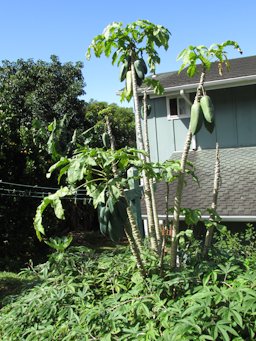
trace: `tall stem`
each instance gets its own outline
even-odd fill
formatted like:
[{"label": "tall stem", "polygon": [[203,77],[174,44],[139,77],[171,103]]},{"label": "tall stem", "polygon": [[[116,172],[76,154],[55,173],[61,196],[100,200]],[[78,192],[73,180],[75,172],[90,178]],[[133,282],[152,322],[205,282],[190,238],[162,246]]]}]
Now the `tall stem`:
[{"label": "tall stem", "polygon": [[[180,211],[181,207],[181,202],[184,184],[185,170],[189,151],[191,143],[192,137],[192,133],[189,127],[184,147],[181,159],[180,171],[179,172],[178,180],[174,202],[173,225],[172,235],[171,252],[171,269],[175,269],[177,265],[177,258],[178,240],[177,236],[179,232]],[[198,102],[199,101],[203,91],[203,87],[205,76],[205,69],[201,74],[199,85],[198,85],[196,94],[194,102]]]},{"label": "tall stem", "polygon": [[169,222],[169,184],[170,183],[166,182],[166,195],[165,199],[166,207],[166,222],[164,228],[164,233],[163,235],[161,248],[160,261],[159,265],[160,269],[160,273],[162,274],[163,270],[163,263],[165,250],[166,240],[166,234],[168,230]]},{"label": "tall stem", "polygon": [[[138,268],[139,268],[141,272],[145,274],[145,271],[143,263],[141,256],[142,254],[142,240],[140,232],[135,220],[128,202],[127,203],[127,213],[130,225],[128,223],[124,228],[125,232],[132,252],[136,259]],[[111,148],[114,152],[115,150],[115,144],[114,137],[112,131],[110,122],[108,116],[106,116],[106,122],[107,130],[110,140]],[[119,176],[118,175],[117,165],[114,162],[112,165],[112,170],[115,177]],[[119,186],[120,191],[121,195],[125,197],[123,189]]]},{"label": "tall stem", "polygon": [[[149,183],[151,195],[151,202],[153,214],[153,218],[155,231],[156,236],[159,250],[161,246],[162,238],[159,223],[157,211],[155,196],[154,185],[153,179],[149,179]],[[146,91],[144,91],[143,100],[144,118],[143,116],[144,122],[144,142],[145,150],[147,154],[146,161],[149,162],[151,161],[150,150],[149,144],[148,129],[147,108],[147,95]]]},{"label": "tall stem", "polygon": [[[148,223],[148,229],[151,248],[158,253],[159,251],[158,243],[154,223],[153,209],[152,207],[151,192],[149,180],[143,171],[143,178],[144,192],[146,209],[147,213]],[[132,77],[133,93],[135,113],[135,123],[136,129],[137,145],[140,150],[145,150],[142,132],[140,113],[139,107],[138,88],[137,90],[136,76],[133,59],[132,57],[131,67]],[[146,158],[143,154],[142,157],[143,161],[146,162]]]},{"label": "tall stem", "polygon": [[[214,178],[213,189],[213,194],[211,207],[215,212],[217,208],[218,195],[220,184],[220,163],[219,150],[219,146],[217,142],[216,144],[216,149],[215,168]],[[205,258],[208,254],[208,253],[210,246],[211,248],[214,231],[214,227],[212,225],[207,231],[206,233],[204,247],[203,251],[203,255]],[[212,219],[211,216],[210,219]]]}]

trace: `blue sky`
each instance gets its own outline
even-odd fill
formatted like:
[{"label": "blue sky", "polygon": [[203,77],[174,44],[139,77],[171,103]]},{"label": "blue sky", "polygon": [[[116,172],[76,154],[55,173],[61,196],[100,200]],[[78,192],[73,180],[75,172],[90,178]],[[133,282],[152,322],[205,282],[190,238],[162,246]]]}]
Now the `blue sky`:
[{"label": "blue sky", "polygon": [[[112,66],[110,59],[103,57],[99,59],[94,57],[89,62],[85,58],[85,52],[94,36],[102,32],[105,26],[114,21],[120,21],[126,24],[141,19],[146,19],[156,24],[161,24],[170,30],[172,34],[169,50],[159,49],[162,64],[157,68],[157,72],[165,72],[179,69],[180,64],[175,59],[181,50],[189,45],[208,45],[229,39],[237,41],[244,52],[244,56],[256,55],[256,27],[255,23],[256,7],[256,0],[240,0],[190,1],[186,0],[180,1],[176,0],[140,1],[133,0],[125,1],[111,0],[107,1],[65,0],[1,0],[0,5],[1,16],[0,21],[0,60],[6,59],[14,61],[19,58],[36,60],[40,59],[48,61],[50,56],[54,54],[58,56],[61,62],[70,62],[82,61],[84,65],[83,72],[85,83],[85,100],[93,99],[121,105],[116,91],[122,87],[118,79],[118,68]],[[230,50],[230,58],[240,57],[237,52]],[[124,102],[124,106],[133,106]]]}]

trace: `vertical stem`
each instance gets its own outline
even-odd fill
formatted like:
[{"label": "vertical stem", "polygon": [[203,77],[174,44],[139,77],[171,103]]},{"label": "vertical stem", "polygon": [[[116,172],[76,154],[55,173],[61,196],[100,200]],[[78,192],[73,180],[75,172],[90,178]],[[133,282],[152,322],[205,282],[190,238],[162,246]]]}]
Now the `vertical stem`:
[{"label": "vertical stem", "polygon": [[182,197],[184,182],[185,173],[185,169],[192,137],[192,132],[191,134],[190,128],[188,131],[186,140],[181,160],[181,171],[180,169],[178,180],[174,202],[173,225],[171,241],[171,268],[176,268],[177,251],[178,245],[178,241],[177,236],[179,232],[179,221],[181,205],[181,201]]},{"label": "vertical stem", "polygon": [[139,108],[139,102],[137,85],[136,80],[136,75],[134,65],[134,61],[132,58],[131,65],[132,78],[133,96],[134,101],[135,119],[135,127],[136,131],[137,145],[138,149],[144,150],[144,144],[143,140],[141,122]]},{"label": "vertical stem", "polygon": [[[151,192],[149,180],[143,172],[143,182],[144,188],[145,202],[148,220],[148,226],[150,243],[151,247],[154,251],[158,253],[159,249],[155,230],[153,213],[151,196]],[[131,63],[132,81],[133,89],[133,93],[135,112],[135,121],[136,131],[137,143],[138,149],[145,150],[142,132],[141,121],[139,107],[138,91],[137,88],[136,77],[133,57]],[[146,159],[144,155],[142,155],[142,160],[146,163]]]},{"label": "vertical stem", "polygon": [[[136,259],[138,268],[143,272],[145,273],[143,262],[141,257],[142,251],[142,240],[140,232],[138,226],[137,226],[130,207],[128,201],[127,203],[127,213],[130,225],[125,226],[125,232],[129,242],[131,250]],[[107,130],[110,140],[111,148],[114,152],[115,150],[115,144],[114,137],[112,131],[110,122],[108,116],[106,116],[106,122]],[[115,177],[119,176],[118,175],[117,165],[114,162],[112,165],[112,170]],[[121,195],[125,197],[123,189],[119,187],[121,194]]]},{"label": "vertical stem", "polygon": [[[217,142],[216,144],[216,153],[215,166],[215,170],[213,188],[213,194],[211,207],[215,212],[217,208],[218,195],[220,184],[220,163],[219,150],[219,146]],[[203,251],[203,255],[205,258],[208,254],[208,253],[210,246],[211,248],[214,231],[214,227],[212,225],[207,231],[206,233],[204,247]],[[210,219],[212,219],[211,216]]]},{"label": "vertical stem", "polygon": [[166,204],[166,222],[164,228],[164,234],[162,238],[161,252],[160,257],[160,261],[159,265],[160,269],[160,274],[162,274],[163,270],[163,262],[165,249],[166,241],[166,232],[168,231],[169,221],[169,184],[170,183],[166,182],[166,196],[165,200]]},{"label": "vertical stem", "polygon": [[[161,232],[160,230],[158,217],[155,198],[155,193],[154,188],[153,179],[149,179],[149,183],[151,195],[151,201],[153,216],[154,226],[157,242],[159,248],[160,250],[162,239]],[[144,122],[144,142],[145,150],[147,154],[146,161],[149,162],[151,161],[150,152],[149,142],[148,131],[147,109],[147,94],[145,90],[144,93],[143,98],[144,118],[143,116]]]},{"label": "vertical stem", "polygon": [[127,224],[127,226],[125,226],[125,233],[127,237],[132,253],[136,260],[137,266],[142,276],[145,277],[146,273],[145,269],[144,264],[141,257],[141,251],[137,244],[132,231],[131,226]]},{"label": "vertical stem", "polygon": [[[175,269],[177,265],[177,255],[178,241],[177,236],[179,232],[179,223],[181,204],[184,182],[185,173],[185,169],[192,138],[192,133],[189,127],[181,159],[181,168],[179,173],[178,180],[174,202],[173,226],[172,234],[171,253],[171,269]],[[205,71],[204,68],[201,74],[200,81],[197,90],[195,98],[195,102],[199,101],[202,95],[203,91],[203,87],[205,76]]]}]

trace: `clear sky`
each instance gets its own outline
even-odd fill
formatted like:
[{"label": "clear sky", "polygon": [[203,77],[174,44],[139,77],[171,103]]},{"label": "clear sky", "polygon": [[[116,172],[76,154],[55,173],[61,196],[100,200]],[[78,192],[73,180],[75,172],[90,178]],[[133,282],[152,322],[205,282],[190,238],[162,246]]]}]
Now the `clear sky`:
[{"label": "clear sky", "polygon": [[[237,41],[244,52],[244,56],[256,55],[256,0],[217,0],[213,1],[191,0],[176,1],[170,0],[160,0],[156,1],[146,0],[110,0],[106,1],[92,0],[0,0],[0,60],[8,59],[13,62],[19,58],[26,59],[30,58],[48,61],[52,54],[58,55],[61,62],[70,62],[82,61],[84,65],[83,72],[85,83],[85,100],[93,99],[110,103],[114,102],[120,105],[119,98],[115,92],[122,87],[118,79],[119,73],[117,67],[113,67],[110,59],[103,57],[99,59],[94,57],[88,62],[85,58],[85,52],[94,36],[101,33],[106,25],[114,21],[120,21],[126,24],[141,19],[146,19],[156,24],[161,24],[170,30],[172,34],[169,51],[160,48],[161,65],[157,68],[157,72],[164,72],[176,70],[181,66],[175,59],[181,50],[189,45],[209,45],[213,43],[220,43],[228,39]],[[240,57],[238,53],[231,50],[229,54],[230,58]]]}]

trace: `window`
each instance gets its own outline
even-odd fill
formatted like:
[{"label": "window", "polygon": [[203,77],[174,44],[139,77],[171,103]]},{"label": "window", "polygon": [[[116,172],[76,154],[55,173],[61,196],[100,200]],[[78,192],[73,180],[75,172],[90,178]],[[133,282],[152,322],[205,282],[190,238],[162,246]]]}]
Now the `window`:
[{"label": "window", "polygon": [[168,98],[167,96],[167,109],[168,119],[177,119],[189,117],[190,112],[190,108],[189,104],[185,101],[185,99],[181,97],[173,98]]}]

